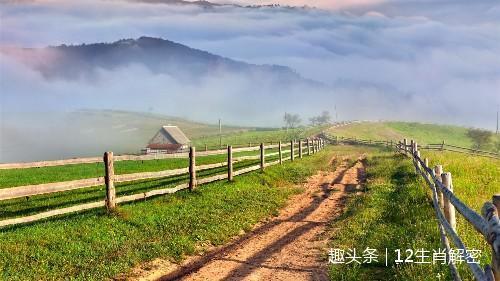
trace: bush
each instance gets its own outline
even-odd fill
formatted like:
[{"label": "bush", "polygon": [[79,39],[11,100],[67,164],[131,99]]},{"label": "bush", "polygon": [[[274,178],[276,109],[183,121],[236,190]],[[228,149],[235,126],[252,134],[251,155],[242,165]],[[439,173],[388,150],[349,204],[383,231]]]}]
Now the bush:
[{"label": "bush", "polygon": [[493,133],[490,131],[479,129],[472,128],[467,131],[467,136],[472,140],[473,144],[473,148],[478,149],[482,149],[489,145],[490,144]]}]

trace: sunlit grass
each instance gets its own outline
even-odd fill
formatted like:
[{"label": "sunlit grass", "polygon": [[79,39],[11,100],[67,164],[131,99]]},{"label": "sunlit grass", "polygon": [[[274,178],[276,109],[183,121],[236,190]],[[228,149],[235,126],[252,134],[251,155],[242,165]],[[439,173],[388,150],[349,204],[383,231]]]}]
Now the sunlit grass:
[{"label": "sunlit grass", "polygon": [[[416,250],[421,248],[432,251],[441,247],[438,229],[426,190],[416,175],[410,161],[402,156],[389,152],[380,151],[371,153],[366,161],[367,167],[367,178],[366,192],[360,195],[351,194],[345,211],[343,215],[331,223],[331,232],[332,240],[329,247],[346,250],[356,248],[359,256],[367,248],[377,249],[379,254],[378,262],[358,265],[354,264],[330,265],[330,280],[440,280],[449,280],[448,268],[444,265],[422,264],[395,264],[396,257],[395,250],[401,249],[404,254],[406,249]],[[385,258],[385,248],[388,252],[387,266]]]},{"label": "sunlit grass", "polygon": [[[429,158],[429,166],[433,167],[438,164],[443,165],[444,172],[451,172],[453,185],[454,193],[460,200],[480,214],[483,204],[487,201],[491,201],[492,195],[500,193],[500,160],[474,156],[451,152],[432,152],[427,151],[421,152],[423,157]],[[483,251],[482,260],[483,264],[491,263],[491,251],[483,236],[478,233],[457,211],[457,231],[460,236],[467,247],[471,249],[478,249]],[[462,275],[471,277],[469,272],[463,265],[459,268]]]},{"label": "sunlit grass", "polygon": [[[318,169],[326,169],[333,149],[325,149],[317,154],[300,160],[266,168],[265,173],[255,172],[235,178],[235,182],[231,183],[224,181],[203,185],[193,192],[182,191],[172,195],[162,196],[138,202],[120,205],[116,215],[108,215],[101,209],[70,215],[26,225],[8,228],[0,231],[0,278],[6,280],[62,280],[70,278],[77,280],[103,280],[127,271],[136,264],[159,257],[171,260],[177,260],[204,249],[209,245],[220,245],[241,232],[250,230],[255,223],[264,218],[276,214],[289,196],[301,190],[297,185],[303,182]],[[155,183],[162,187],[166,184],[160,181]],[[139,188],[143,183],[137,183],[135,188]]]}]

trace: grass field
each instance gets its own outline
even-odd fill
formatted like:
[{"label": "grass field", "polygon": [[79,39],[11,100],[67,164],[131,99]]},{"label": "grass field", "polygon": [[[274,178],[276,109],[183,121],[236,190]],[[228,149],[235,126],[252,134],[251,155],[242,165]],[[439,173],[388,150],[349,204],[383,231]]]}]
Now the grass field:
[{"label": "grass field", "polygon": [[[14,169],[0,170],[0,188],[26,185],[31,184],[39,184],[51,182],[65,181],[104,176],[104,163],[91,163],[89,164],[79,164],[58,166],[22,169]],[[172,158],[168,159],[135,161],[115,161],[114,166],[115,170],[115,174],[122,174],[168,170],[189,167],[188,158]],[[226,161],[228,155],[224,154],[217,155],[205,156],[196,158],[197,165],[211,164]],[[233,157],[258,155],[259,151],[251,151],[249,152],[237,152],[233,153]],[[278,149],[266,149],[266,154],[276,152]]]},{"label": "grass field", "polygon": [[[350,124],[342,127],[328,129],[327,132],[335,135],[347,137],[353,137],[376,140],[391,140],[398,141],[404,138],[413,139],[422,144],[437,143],[441,143],[444,139],[447,144],[471,148],[473,142],[466,136],[467,128],[463,127],[447,125],[426,124],[406,122],[362,122]],[[488,149],[494,151],[493,142],[500,141],[500,138],[494,136],[492,143]]]},{"label": "grass field", "polygon": [[[200,251],[211,245],[220,245],[241,232],[249,230],[259,220],[275,214],[289,196],[300,191],[297,185],[319,169],[325,169],[329,158],[333,155],[348,157],[365,153],[368,179],[365,192],[358,195],[350,195],[343,215],[332,222],[330,231],[331,247],[345,249],[356,248],[360,254],[366,247],[378,249],[381,258],[374,264],[330,266],[330,280],[449,280],[449,268],[445,265],[395,264],[395,250],[417,249],[436,250],[441,247],[437,225],[431,205],[430,194],[423,180],[417,177],[409,159],[382,148],[362,146],[333,146],[303,160],[268,168],[264,174],[256,172],[236,178],[235,183],[219,182],[204,185],[194,192],[182,191],[175,194],[122,205],[115,214],[110,215],[101,209],[64,216],[27,225],[0,229],[0,280],[59,280],[71,276],[78,280],[99,280],[115,277],[127,271],[136,264],[159,257],[175,261]],[[500,161],[455,153],[422,151],[422,156],[430,159],[430,165],[443,164],[445,171],[452,171],[455,194],[478,212],[485,201],[498,191],[500,172]],[[51,209],[104,199],[104,186],[66,192],[43,195],[0,202],[0,219],[32,214]],[[15,170],[0,170],[0,188],[103,176],[103,164],[80,164],[63,166]],[[342,130],[342,135],[378,139],[398,139],[402,136],[434,142],[443,135],[429,134],[422,131],[441,131],[440,126],[393,122],[387,123],[354,124],[334,130]],[[228,134],[222,143],[241,144],[293,139],[319,133],[322,128],[292,130],[252,131]],[[116,174],[163,170],[187,167],[187,158],[143,161],[115,161]],[[121,196],[161,188],[172,187],[188,180],[187,174],[168,178],[117,184],[117,195]],[[489,247],[481,236],[457,214],[459,233],[468,247],[483,250],[481,266],[490,262]],[[458,129],[451,126],[445,136],[452,136],[457,145],[467,145],[465,135]],[[226,161],[226,154],[196,158],[199,165]],[[219,142],[218,136],[195,139],[196,146],[216,146]],[[198,173],[199,178],[226,172],[224,167]],[[235,164],[235,170],[255,164],[260,160],[250,160]],[[473,278],[463,264],[459,269],[464,281]],[[235,153],[235,157],[246,155],[257,155],[259,151]],[[390,253],[388,266],[385,265],[384,255],[386,247]],[[265,151],[271,154],[277,149]],[[274,161],[276,156],[266,160]]]},{"label": "grass field", "polygon": [[[296,186],[317,170],[325,167],[332,152],[331,148],[302,160],[268,168],[264,174],[256,172],[236,178],[234,183],[220,182],[204,185],[194,192],[182,191],[173,195],[154,198],[150,200],[120,206],[117,214],[107,215],[104,210],[96,210],[22,226],[0,230],[0,271],[4,280],[42,280],[65,279],[68,275],[78,280],[101,280],[125,272],[137,263],[159,257],[175,260],[201,250],[208,245],[219,245],[241,232],[249,230],[260,219],[274,214],[290,195],[300,191]],[[152,184],[166,186],[161,180]]]},{"label": "grass field", "polygon": [[[346,250],[356,248],[359,256],[367,248],[377,249],[379,256],[378,261],[370,264],[331,264],[330,269],[331,280],[439,280],[438,275],[443,280],[447,280],[447,266],[425,265],[396,264],[396,250],[401,249],[403,253],[408,249],[416,250],[423,248],[431,251],[440,247],[439,233],[437,227],[427,194],[422,187],[415,174],[410,162],[402,156],[397,155],[392,152],[377,151],[370,153],[366,161],[367,169],[367,178],[366,192],[361,195],[352,196],[349,200],[344,214],[332,222],[332,235],[331,247]],[[388,265],[385,264],[385,253],[388,249]]]},{"label": "grass field", "polygon": [[250,143],[254,145],[264,142],[266,143],[280,141],[285,142],[294,140],[304,139],[317,134],[328,128],[328,126],[318,126],[316,127],[306,127],[286,130],[284,129],[270,129],[266,130],[262,129],[258,129],[246,131],[232,132],[224,134],[220,137],[216,135],[193,138],[193,145],[198,147],[199,149],[203,149],[207,145],[211,148],[218,148],[220,141],[224,147],[228,144],[235,145],[247,145]]},{"label": "grass field", "polygon": [[[105,199],[105,186],[97,186],[78,190],[34,196],[29,198],[19,198],[10,200],[0,201],[0,219],[16,217],[34,214],[52,209],[67,207],[74,205],[99,201]],[[103,170],[101,163],[96,171],[92,169],[96,164],[85,164],[83,165],[71,165],[28,169],[0,170],[1,179],[0,183],[2,187],[16,186],[27,184],[34,184],[75,179],[83,177],[96,176],[94,172],[102,176]],[[174,187],[189,180],[188,174],[165,178],[132,182],[116,183],[116,191],[118,196],[130,195],[162,188]],[[135,161],[119,161],[115,163],[115,171],[119,174],[123,174],[135,172],[155,171],[188,167],[187,159],[165,159],[163,160]],[[212,156],[200,157],[196,160],[198,165],[208,164],[226,161],[226,155],[214,155]],[[201,178],[226,173],[226,167],[202,171],[198,171],[197,176]],[[236,170],[258,164],[260,160],[246,160],[234,163],[234,169]],[[250,155],[258,155],[259,151],[235,153],[235,156]],[[266,158],[268,162],[277,160],[278,156],[271,156]],[[278,150],[269,148],[265,153],[271,153]]]},{"label": "grass field", "polygon": [[[421,156],[430,159],[429,164],[430,168],[441,163],[445,172],[451,172],[454,191],[458,198],[481,215],[481,208],[486,201],[491,201],[492,195],[500,193],[500,160],[473,156],[450,152],[434,152],[424,151]],[[490,246],[485,242],[484,237],[477,232],[458,212],[457,215],[457,232],[463,240],[465,245],[473,249],[478,249],[483,251],[483,262],[490,262]],[[468,271],[464,265],[459,268],[461,274],[465,276]]]},{"label": "grass field", "polygon": [[[370,152],[367,161],[367,192],[359,196],[353,196],[349,199],[345,213],[331,224],[332,248],[348,249],[357,248],[359,253],[368,247],[377,249],[383,258],[378,263],[357,265],[330,265],[331,280],[450,280],[449,271],[447,265],[431,264],[395,264],[396,256],[394,250],[419,249],[433,250],[441,247],[440,238],[430,196],[430,191],[420,176],[416,176],[414,167],[406,157],[389,152]],[[500,161],[448,152],[424,152],[423,156],[431,159],[430,165],[443,164],[445,169],[453,173],[454,193],[467,204],[479,212],[484,201],[491,200],[492,195],[498,192],[500,173]],[[490,249],[483,237],[479,234],[457,213],[458,232],[467,247],[482,250],[481,265],[490,264]],[[472,275],[464,263],[458,267],[463,280],[473,280]],[[385,248],[389,253],[388,266],[385,265]]]}]

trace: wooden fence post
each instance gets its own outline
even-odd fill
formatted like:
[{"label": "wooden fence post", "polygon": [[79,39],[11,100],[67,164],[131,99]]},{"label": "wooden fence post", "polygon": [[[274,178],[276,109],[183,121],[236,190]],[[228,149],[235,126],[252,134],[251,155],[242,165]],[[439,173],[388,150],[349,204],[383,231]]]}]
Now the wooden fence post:
[{"label": "wooden fence post", "polygon": [[498,215],[500,216],[500,194],[496,194],[492,196],[492,201],[496,208],[497,208],[497,212],[499,213]]},{"label": "wooden fence post", "polygon": [[311,154],[311,147],[310,140],[308,137],[307,142],[308,156],[312,155]]},{"label": "wooden fence post", "polygon": [[280,140],[278,144],[279,159],[279,163],[280,165],[283,164],[282,153],[282,143]]},{"label": "wooden fence post", "polygon": [[[455,231],[457,229],[456,228],[455,207],[454,207],[446,196],[444,196],[444,210],[445,216],[447,220],[450,224]],[[445,187],[451,192],[453,193],[453,190],[452,177],[451,173],[447,172],[447,173],[442,174],[442,182]]]},{"label": "wooden fence post", "polygon": [[[417,158],[415,160],[415,161],[416,172],[418,173],[420,169],[420,163]],[[416,151],[416,157],[417,157],[420,158],[420,151]]]},{"label": "wooden fence post", "polygon": [[208,146],[209,145],[205,144],[205,151],[208,151]]},{"label": "wooden fence post", "polygon": [[[438,181],[442,183],[442,179],[443,169],[442,165],[436,165],[434,168],[435,175]],[[439,205],[441,209],[444,209],[444,198],[440,188],[436,185],[436,188],[438,197]]]},{"label": "wooden fence post", "polygon": [[403,140],[404,150],[404,152],[407,153],[408,152],[407,143],[408,145],[407,140],[405,137]]},{"label": "wooden fence post", "polygon": [[264,171],[265,165],[265,150],[264,143],[261,143],[260,146],[260,165],[261,171]]},{"label": "wooden fence post", "polygon": [[442,152],[444,149],[445,141],[445,140],[442,141],[441,150]]},{"label": "wooden fence post", "polygon": [[[494,249],[493,244],[492,247],[492,271],[495,279],[493,280],[500,280],[500,254],[499,249]],[[492,196],[492,202],[494,206],[495,206],[497,211],[496,214],[499,218],[500,216],[500,194],[496,194]],[[496,239],[500,239],[497,235]]]},{"label": "wooden fence post", "polygon": [[228,152],[227,158],[228,176],[228,181],[233,181],[233,159],[232,150],[232,146],[228,146],[227,149],[227,154]]},{"label": "wooden fence post", "polygon": [[302,159],[303,157],[302,144],[302,140],[299,140],[299,158]]},{"label": "wooden fence post", "polygon": [[196,178],[196,151],[195,147],[190,147],[189,154],[189,190],[192,191],[196,188],[196,183],[197,185]]},{"label": "wooden fence post", "polygon": [[115,197],[116,199],[116,193],[114,185],[114,169],[113,152],[105,152],[104,156],[105,172],[106,195],[106,201],[105,199],[107,211],[111,211],[114,210],[116,206]]},{"label": "wooden fence post", "polygon": [[[429,161],[427,157],[426,159],[425,157],[424,162],[425,167],[427,167],[428,169],[429,165]],[[424,171],[425,175],[429,176],[429,175],[426,169],[424,169]]]},{"label": "wooden fence post", "polygon": [[291,161],[294,161],[294,142],[292,139],[290,147],[291,155]]}]

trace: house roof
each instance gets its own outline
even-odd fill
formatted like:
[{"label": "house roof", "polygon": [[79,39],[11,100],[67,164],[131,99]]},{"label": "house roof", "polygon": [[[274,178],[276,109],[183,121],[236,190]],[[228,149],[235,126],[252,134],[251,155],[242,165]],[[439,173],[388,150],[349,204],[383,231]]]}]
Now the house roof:
[{"label": "house roof", "polygon": [[176,126],[163,126],[162,129],[165,132],[172,137],[172,138],[176,143],[181,144],[186,144],[190,142],[190,141],[182,131]]}]

